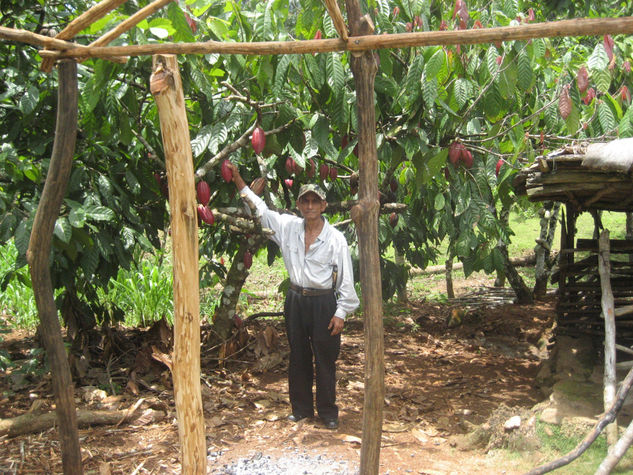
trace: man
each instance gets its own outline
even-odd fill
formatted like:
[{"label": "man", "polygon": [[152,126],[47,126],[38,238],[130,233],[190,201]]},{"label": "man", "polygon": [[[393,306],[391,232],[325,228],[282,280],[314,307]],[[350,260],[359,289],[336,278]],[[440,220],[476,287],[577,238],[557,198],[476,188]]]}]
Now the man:
[{"label": "man", "polygon": [[[324,192],[315,184],[302,185],[297,196],[297,207],[303,218],[270,210],[261,198],[245,184],[236,165],[230,164],[234,182],[242,197],[251,201],[255,206],[262,225],[275,231],[271,239],[279,245],[291,283],[284,306],[284,315],[290,350],[290,358],[288,379],[290,400],[292,412],[288,419],[295,422],[314,416],[312,385],[316,375],[316,407],[318,415],[328,429],[338,428],[338,408],[336,404],[336,363],[340,350],[340,341],[346,315],[358,308],[359,300],[355,291],[351,258],[346,240],[342,233],[331,226],[322,215],[327,206]],[[258,179],[253,185],[257,192],[262,190],[262,180]]]}]

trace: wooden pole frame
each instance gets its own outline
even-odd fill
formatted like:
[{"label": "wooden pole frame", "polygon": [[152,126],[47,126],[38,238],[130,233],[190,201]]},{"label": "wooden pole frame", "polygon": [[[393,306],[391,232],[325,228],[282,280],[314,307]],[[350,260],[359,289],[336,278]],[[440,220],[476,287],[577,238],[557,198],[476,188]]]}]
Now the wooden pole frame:
[{"label": "wooden pole frame", "polygon": [[200,318],[199,313],[198,232],[195,185],[191,144],[184,95],[176,56],[168,55],[153,56],[153,70],[150,81],[150,89],[155,98],[158,110],[164,149],[169,191],[172,245],[173,250],[174,334],[173,366],[172,371],[179,437],[181,448],[181,474],[206,474],[207,469],[205,427],[200,384]]},{"label": "wooden pole frame", "polygon": [[74,387],[64,343],[54,296],[49,263],[54,227],[60,211],[70,177],[77,133],[78,95],[77,65],[75,61],[61,61],[59,65],[58,99],[55,136],[49,169],[35,217],[31,233],[27,255],[32,284],[41,325],[41,332],[47,356],[50,362],[61,446],[63,470],[65,474],[83,474],[74,395]]}]

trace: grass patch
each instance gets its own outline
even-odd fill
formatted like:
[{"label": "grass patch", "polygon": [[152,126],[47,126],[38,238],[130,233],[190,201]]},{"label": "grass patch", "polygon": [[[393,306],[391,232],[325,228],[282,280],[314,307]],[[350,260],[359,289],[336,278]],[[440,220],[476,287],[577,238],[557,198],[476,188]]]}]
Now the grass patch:
[{"label": "grass patch", "polygon": [[[560,426],[537,422],[536,427],[537,436],[541,444],[542,460],[554,461],[575,449],[589,431],[590,427],[585,425],[581,427],[570,424],[564,424]],[[582,475],[594,473],[607,454],[607,445],[605,435],[601,434],[587,450],[578,458],[569,464],[556,470],[556,474],[567,475]],[[628,474],[633,473],[633,454],[628,451],[611,473],[616,474]]]}]

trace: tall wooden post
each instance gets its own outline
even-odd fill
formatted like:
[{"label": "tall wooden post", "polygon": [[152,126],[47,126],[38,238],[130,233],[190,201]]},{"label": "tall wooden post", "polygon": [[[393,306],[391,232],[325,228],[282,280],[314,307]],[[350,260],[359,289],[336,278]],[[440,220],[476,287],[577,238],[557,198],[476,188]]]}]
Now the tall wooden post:
[{"label": "tall wooden post", "polygon": [[[598,257],[598,265],[601,284],[601,300],[602,316],[604,320],[605,332],[604,354],[603,393],[604,406],[605,412],[609,410],[616,398],[617,387],[616,364],[616,333],[614,299],[611,284],[611,275],[609,229],[605,229],[599,236]],[[607,427],[606,432],[609,449],[612,449],[618,440],[618,428],[617,419]]]},{"label": "tall wooden post", "polygon": [[206,474],[206,453],[205,428],[201,397],[200,376],[199,280],[198,267],[198,229],[193,165],[189,131],[181,80],[176,55],[154,55],[153,60],[153,71],[149,85],[158,107],[168,180],[171,217],[171,231],[173,252],[174,300],[174,348],[172,373],[181,452],[182,474]]},{"label": "tall wooden post", "polygon": [[77,419],[74,398],[74,389],[55,302],[49,266],[50,253],[54,227],[65,195],[70,175],[76,140],[78,109],[77,66],[75,61],[60,61],[58,68],[58,98],[55,137],[49,169],[34,221],[27,252],[27,256],[37,308],[41,324],[41,332],[47,356],[50,362],[62,452],[62,462],[64,474],[83,474],[77,424]]},{"label": "tall wooden post", "polygon": [[[365,383],[360,474],[378,474],[380,452],[384,399],[384,346],[381,275],[379,262],[378,221],[380,203],[378,199],[378,163],[377,159],[374,90],[374,79],[378,68],[373,50],[351,55],[351,67],[355,80],[358,122],[359,172],[359,203],[350,211],[356,226],[359,242],[360,277],[365,325]],[[347,0],[346,4],[351,36],[368,35],[373,33],[374,27],[368,15],[361,17],[358,0]]]}]

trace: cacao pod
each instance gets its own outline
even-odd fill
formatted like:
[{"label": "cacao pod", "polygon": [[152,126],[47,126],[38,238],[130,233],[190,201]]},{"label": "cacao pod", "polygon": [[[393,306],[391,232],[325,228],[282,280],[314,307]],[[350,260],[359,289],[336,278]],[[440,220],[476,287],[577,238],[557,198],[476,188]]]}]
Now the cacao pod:
[{"label": "cacao pod", "polygon": [[210,186],[204,181],[199,181],[196,187],[197,197],[198,202],[205,206],[207,206],[209,202],[211,194]]},{"label": "cacao pod", "polygon": [[449,151],[448,156],[449,160],[452,165],[456,166],[461,157],[461,151],[463,147],[459,142],[453,142],[449,147]]},{"label": "cacao pod", "polygon": [[229,167],[230,162],[228,161],[230,160],[225,160],[222,162],[221,169],[221,175],[225,182],[227,182],[227,183],[231,181],[233,177],[232,171]]},{"label": "cacao pod", "polygon": [[198,215],[202,221],[209,225],[213,225],[214,223],[214,216],[211,210],[207,206],[200,204],[197,206]]},{"label": "cacao pod", "polygon": [[504,162],[503,159],[499,159],[496,165],[495,172],[496,176],[498,177],[500,170]]},{"label": "cacao pod", "polygon": [[338,168],[333,166],[329,168],[329,176],[331,180],[333,180],[337,179],[338,173]]},{"label": "cacao pod", "polygon": [[322,33],[320,29],[315,33],[314,39],[318,40],[322,39]]},{"label": "cacao pod", "polygon": [[398,222],[399,218],[398,214],[394,212],[392,212],[389,217],[389,223],[392,228],[395,228]]},{"label": "cacao pod", "polygon": [[472,154],[469,150],[464,147],[461,155],[461,159],[464,164],[464,166],[468,169],[472,168],[474,162]]},{"label": "cacao pod", "polygon": [[349,138],[347,134],[344,134],[341,139],[341,149],[345,149],[348,146],[349,142]]},{"label": "cacao pod", "polygon": [[587,70],[584,65],[578,70],[576,81],[579,92],[583,93],[587,90],[589,83],[588,73]]},{"label": "cacao pod", "polygon": [[288,156],[285,162],[285,168],[288,173],[288,174],[292,175],[295,171],[295,161],[289,156]]},{"label": "cacao pod", "polygon": [[594,88],[589,88],[584,98],[582,99],[585,104],[585,105],[589,105],[591,102],[596,96]]},{"label": "cacao pod", "polygon": [[252,146],[254,151],[257,155],[261,153],[265,147],[266,141],[265,133],[262,128],[258,126],[253,131],[251,139]]},{"label": "cacao pod", "polygon": [[614,45],[614,41],[611,36],[612,35],[604,35],[603,40],[604,48],[607,54],[610,63],[612,61],[614,57],[613,50]]},{"label": "cacao pod", "polygon": [[390,182],[390,188],[393,193],[395,193],[397,190],[399,185],[398,180],[394,177],[393,177]]},{"label": "cacao pod", "polygon": [[250,269],[250,268],[252,265],[253,256],[251,252],[250,251],[246,251],[243,256],[243,262],[246,269]]},{"label": "cacao pod", "polygon": [[287,188],[291,188],[293,185],[293,180],[289,178],[287,179],[285,179],[284,182]]},{"label": "cacao pod", "polygon": [[621,100],[627,103],[628,105],[631,101],[631,95],[629,90],[627,86],[623,84],[619,92],[619,93]]},{"label": "cacao pod", "polygon": [[323,163],[320,165],[319,174],[320,178],[322,181],[326,180],[327,177],[329,177],[329,167],[327,164]]},{"label": "cacao pod", "polygon": [[309,164],[307,170],[307,175],[309,178],[313,178],[315,176],[316,172],[316,165],[313,159],[311,158],[310,157]]},{"label": "cacao pod", "polygon": [[561,92],[559,99],[559,103],[558,106],[560,115],[563,120],[567,119],[571,112],[572,108],[572,101],[569,92],[569,86],[565,86]]}]

